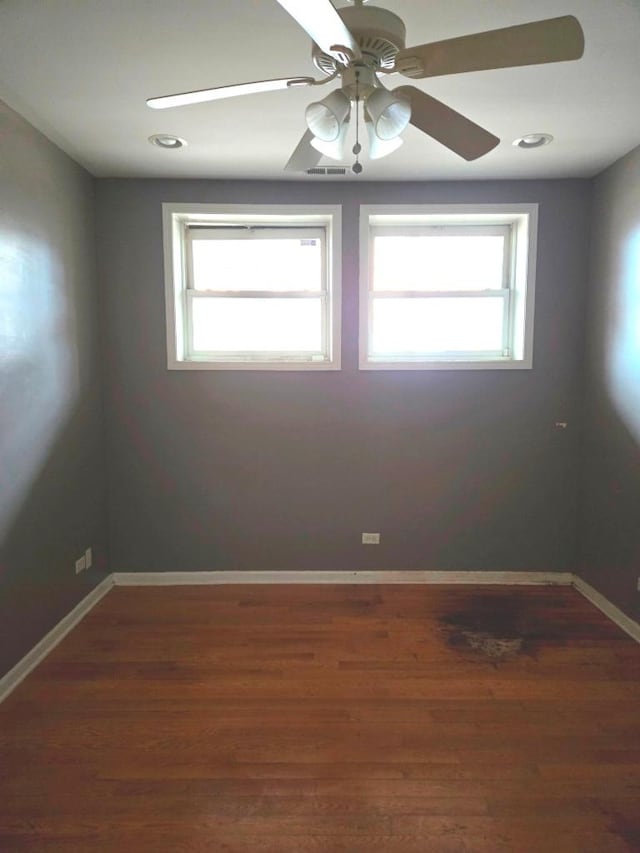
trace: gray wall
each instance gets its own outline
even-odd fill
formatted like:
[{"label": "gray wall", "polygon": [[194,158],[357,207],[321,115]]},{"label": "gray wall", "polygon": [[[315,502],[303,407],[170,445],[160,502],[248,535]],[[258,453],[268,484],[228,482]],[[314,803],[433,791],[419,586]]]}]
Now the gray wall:
[{"label": "gray wall", "polygon": [[[111,553],[113,570],[318,569],[573,570],[577,544],[577,473],[585,291],[591,188],[589,181],[393,184],[105,180],[98,182],[98,264],[104,296],[103,314]],[[342,203],[344,226],[343,370],[338,373],[170,372],[166,369],[161,210],[161,202]],[[539,202],[540,216],[534,367],[533,371],[357,372],[357,229],[358,203]],[[382,545],[362,547],[361,531],[381,531]],[[555,421],[569,421],[569,430],[555,429]]]},{"label": "gray wall", "polygon": [[[583,576],[636,619],[640,542],[634,517],[640,482],[640,148],[597,178],[591,223],[591,181],[398,184],[101,180],[97,182],[98,260],[103,304],[97,305],[93,179],[28,124],[0,102],[0,676],[16,662],[105,575],[109,541],[113,570],[284,569],[388,569],[575,570],[577,553]],[[166,370],[161,225],[162,201],[261,203],[341,203],[344,221],[343,369],[340,373],[170,372]],[[423,372],[358,372],[357,367],[357,227],[358,203],[538,202],[540,216],[534,367],[533,371]],[[73,563],[89,544],[94,548],[95,569],[75,577]],[[584,371],[584,309],[591,237],[591,262],[586,381]],[[103,422],[108,430],[108,536],[104,495]],[[358,541],[363,530],[382,532],[382,546],[364,548]],[[556,430],[555,421],[569,421],[569,430]],[[103,421],[101,371],[106,381]],[[103,372],[97,355],[101,331]]]},{"label": "gray wall", "polygon": [[636,587],[640,573],[640,528],[639,519],[640,495],[640,147],[596,178],[595,184],[589,300],[587,364],[585,394],[585,437],[583,467],[583,504],[581,548],[581,575],[634,619],[640,619],[640,597]]},{"label": "gray wall", "polygon": [[[106,566],[101,410],[98,369],[97,322],[97,292],[94,265],[94,188],[92,178],[9,108],[0,102],[0,676],[9,669],[99,581]],[[90,544],[95,550],[96,568],[76,577],[74,561]]]}]

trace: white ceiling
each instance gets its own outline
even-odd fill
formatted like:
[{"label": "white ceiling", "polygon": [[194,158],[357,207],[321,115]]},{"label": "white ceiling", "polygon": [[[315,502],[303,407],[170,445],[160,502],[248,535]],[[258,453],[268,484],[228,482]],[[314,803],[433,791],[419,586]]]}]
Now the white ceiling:
[{"label": "white ceiling", "polygon": [[[96,176],[242,178],[293,178],[281,171],[304,129],[304,106],[318,97],[312,89],[273,92],[159,112],[145,106],[147,97],[265,78],[318,75],[311,61],[309,38],[275,0],[0,0],[0,97]],[[469,164],[413,128],[406,129],[404,147],[383,160],[367,163],[362,177],[371,180],[417,180],[592,176],[640,143],[640,0],[376,0],[405,20],[408,45],[573,13],[583,25],[586,42],[585,58],[577,62],[464,74],[421,81],[416,84],[502,138],[501,146],[479,160]],[[512,139],[531,132],[551,132],[556,142],[545,148],[526,151],[511,146]],[[146,138],[161,131],[186,138],[189,146],[174,152],[151,147]]]}]

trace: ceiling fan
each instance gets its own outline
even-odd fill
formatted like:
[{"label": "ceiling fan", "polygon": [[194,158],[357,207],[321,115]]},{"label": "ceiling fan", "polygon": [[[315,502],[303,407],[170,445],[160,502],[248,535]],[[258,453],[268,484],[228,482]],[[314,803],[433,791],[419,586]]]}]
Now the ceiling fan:
[{"label": "ceiling fan", "polygon": [[355,111],[356,136],[354,173],[361,173],[359,130],[360,105],[369,142],[369,158],[376,159],[385,156],[402,145],[401,135],[409,123],[468,161],[481,157],[497,146],[500,140],[490,132],[415,86],[403,85],[389,91],[380,78],[397,73],[409,78],[418,79],[475,71],[575,60],[584,54],[584,35],[578,20],[569,15],[448,39],[407,48],[405,44],[406,28],[401,18],[384,8],[363,5],[368,0],[353,0],[354,6],[336,9],[330,0],[276,0],[313,40],[312,59],[324,78],[298,77],[262,80],[152,98],[146,101],[151,108],[161,109],[200,103],[236,96],[291,88],[321,86],[336,80],[340,85],[324,98],[308,105],[305,116],[308,127],[285,167],[287,171],[302,172],[315,167],[323,155],[340,160],[345,156],[347,135],[352,115]]}]

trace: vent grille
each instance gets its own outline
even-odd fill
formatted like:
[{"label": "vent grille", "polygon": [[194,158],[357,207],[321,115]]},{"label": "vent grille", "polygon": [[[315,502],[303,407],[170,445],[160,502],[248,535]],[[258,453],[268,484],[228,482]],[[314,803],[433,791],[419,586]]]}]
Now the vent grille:
[{"label": "vent grille", "polygon": [[[378,35],[355,34],[356,40],[363,54],[372,59],[376,68],[393,69],[398,51],[398,46],[388,39]],[[334,74],[338,68],[338,64],[334,58],[316,48],[313,54],[313,60],[316,66],[327,76]]]},{"label": "vent grille", "polygon": [[337,66],[336,60],[332,57],[325,53],[319,52],[314,55],[313,59],[316,65],[325,75],[330,76],[335,73]]},{"label": "vent grille", "polygon": [[386,39],[375,36],[362,36],[358,38],[359,46],[362,52],[372,56],[377,60],[379,67],[388,69],[393,68],[398,48]]},{"label": "vent grille", "polygon": [[311,175],[334,176],[342,176],[346,175],[349,167],[343,166],[331,166],[327,167],[314,167],[307,170],[307,174]]}]

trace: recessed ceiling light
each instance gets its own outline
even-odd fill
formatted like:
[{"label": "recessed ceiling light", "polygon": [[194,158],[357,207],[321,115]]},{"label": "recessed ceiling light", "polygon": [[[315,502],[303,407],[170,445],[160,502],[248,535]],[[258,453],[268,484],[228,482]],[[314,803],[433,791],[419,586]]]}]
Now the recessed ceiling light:
[{"label": "recessed ceiling light", "polygon": [[186,140],[170,134],[154,134],[147,139],[153,145],[166,149],[176,149],[187,145]]},{"label": "recessed ceiling light", "polygon": [[553,140],[553,136],[545,133],[531,133],[514,140],[513,145],[525,149],[538,148],[550,144]]}]

